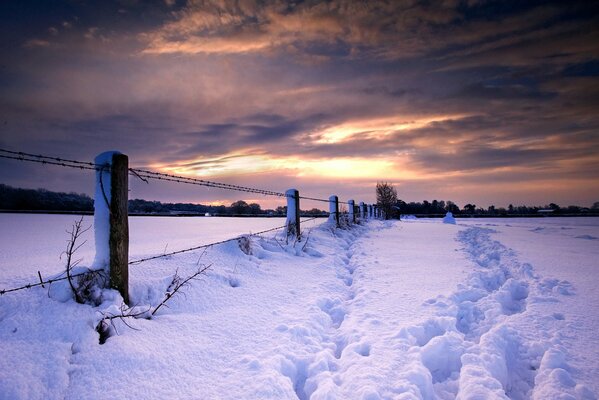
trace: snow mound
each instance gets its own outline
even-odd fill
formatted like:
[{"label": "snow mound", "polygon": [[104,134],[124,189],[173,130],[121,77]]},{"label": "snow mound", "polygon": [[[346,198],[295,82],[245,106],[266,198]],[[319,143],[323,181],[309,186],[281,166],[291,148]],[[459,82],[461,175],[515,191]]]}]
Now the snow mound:
[{"label": "snow mound", "polygon": [[443,223],[448,224],[456,224],[456,221],[451,212],[447,212],[446,216],[443,219]]}]

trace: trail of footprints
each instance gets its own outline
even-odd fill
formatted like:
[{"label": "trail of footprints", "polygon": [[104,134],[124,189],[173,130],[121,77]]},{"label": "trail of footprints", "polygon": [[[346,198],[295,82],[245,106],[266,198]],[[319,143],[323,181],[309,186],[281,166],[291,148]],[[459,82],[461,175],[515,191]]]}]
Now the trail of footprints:
[{"label": "trail of footprints", "polygon": [[[403,328],[382,343],[399,342],[406,344],[404,349],[417,348],[421,362],[428,370],[432,379],[427,388],[415,383],[423,398],[447,398],[460,397],[458,391],[479,385],[484,388],[490,380],[495,380],[497,387],[510,399],[528,399],[535,388],[535,378],[547,346],[533,346],[508,323],[514,316],[526,312],[532,287],[537,297],[545,295],[548,301],[556,301],[554,294],[569,294],[571,290],[569,283],[552,280],[541,280],[528,264],[520,264],[512,251],[490,237],[491,230],[483,228],[468,228],[457,236],[468,255],[479,267],[469,275],[467,282],[448,298],[440,296],[429,300],[426,305],[439,308],[436,316],[420,324]],[[282,372],[292,380],[297,397],[301,400],[310,398],[327,377],[332,381],[327,390],[335,398],[335,385],[339,386],[340,374],[333,374],[340,369],[346,352],[352,351],[363,357],[370,357],[371,345],[361,342],[357,334],[341,329],[354,303],[356,292],[354,286],[356,263],[351,261],[354,253],[352,240],[345,239],[345,254],[337,257],[337,277],[345,287],[338,297],[323,299],[317,302],[318,308],[328,316],[328,326],[322,326],[321,344],[323,350],[308,359],[288,358],[292,364],[291,373]],[[563,316],[555,315],[555,321],[563,320]],[[506,373],[496,377],[497,369]]]},{"label": "trail of footprints", "polygon": [[360,339],[343,333],[341,328],[348,314],[356,295],[354,287],[354,273],[357,267],[352,263],[354,237],[343,238],[343,243],[344,254],[337,256],[335,261],[336,275],[341,283],[338,288],[338,295],[333,297],[318,300],[316,305],[321,312],[325,314],[327,318],[323,319],[320,327],[323,332],[320,338],[322,350],[306,359],[302,359],[292,356],[287,359],[292,364],[281,372],[291,379],[295,393],[300,400],[309,399],[317,390],[319,385],[324,381],[332,381],[332,386],[340,385],[339,376],[334,376],[334,372],[339,370],[342,356],[349,346],[356,353],[364,357],[369,357],[371,349],[370,345],[365,343],[357,343]]}]

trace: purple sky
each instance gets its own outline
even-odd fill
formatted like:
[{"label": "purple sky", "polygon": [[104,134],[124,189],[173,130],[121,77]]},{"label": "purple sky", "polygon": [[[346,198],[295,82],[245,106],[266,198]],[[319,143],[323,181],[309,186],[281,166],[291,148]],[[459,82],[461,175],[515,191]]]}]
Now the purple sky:
[{"label": "purple sky", "polygon": [[[479,206],[558,203],[588,206],[599,199],[599,2],[501,1],[331,1],[327,2],[181,1],[124,1],[2,2],[0,10],[0,148],[86,160],[106,150],[118,150],[129,155],[132,166],[281,191],[295,186],[303,196],[324,197],[337,193],[341,199],[373,202],[376,181],[391,181],[404,201],[452,200],[462,206],[468,201]],[[93,176],[76,171],[0,159],[0,182],[15,186],[92,193]],[[240,198],[273,207],[282,201],[192,186],[131,181],[131,198],[228,204]],[[318,202],[301,208],[323,207]]]}]

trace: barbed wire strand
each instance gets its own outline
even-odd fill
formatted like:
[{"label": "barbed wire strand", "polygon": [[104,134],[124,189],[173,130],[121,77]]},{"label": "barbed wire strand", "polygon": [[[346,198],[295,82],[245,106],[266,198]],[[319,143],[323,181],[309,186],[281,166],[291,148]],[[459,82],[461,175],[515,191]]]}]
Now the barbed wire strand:
[{"label": "barbed wire strand", "polygon": [[16,159],[20,159],[22,157],[31,157],[35,158],[40,159],[50,160],[58,162],[64,162],[72,164],[78,164],[90,167],[101,167],[94,163],[75,160],[63,158],[48,156],[23,152],[20,152],[3,149],[0,149],[0,152],[11,154],[19,157]]},{"label": "barbed wire strand", "polygon": [[76,169],[85,170],[97,170],[101,167],[93,167],[82,164],[72,164],[68,161],[55,161],[43,159],[32,158],[28,156],[14,156],[4,155],[0,154],[0,158],[11,159],[15,160],[31,162],[43,164],[56,165],[64,167],[68,167]]},{"label": "barbed wire strand", "polygon": [[[288,197],[285,193],[262,189],[255,188],[200,179],[171,174],[162,173],[143,169],[129,168],[129,172],[134,176],[148,183],[149,179],[168,181],[179,183],[200,185],[203,186],[265,195],[279,197]],[[101,171],[107,167],[107,165],[99,165],[94,163],[30,153],[13,151],[5,149],[0,149],[0,158],[4,158],[8,159],[67,167],[84,170],[92,170]],[[328,202],[328,200],[305,197],[299,197],[302,198],[319,201]]]},{"label": "barbed wire strand", "polygon": [[[40,286],[44,287],[44,284],[49,284],[60,281],[69,279],[68,276],[57,278],[49,279],[45,281],[41,279],[41,274],[38,270],[38,276],[40,276],[40,282],[34,283],[30,283],[16,288],[6,289],[0,290],[0,295],[5,295],[3,294],[25,289],[29,289],[35,287]],[[90,270],[80,273],[71,275],[71,278],[77,277],[89,274],[99,273],[104,271],[102,270]]]},{"label": "barbed wire strand", "polygon": [[[132,265],[139,264],[148,261],[161,258],[183,253],[210,247],[221,244],[237,240],[244,236],[257,236],[274,231],[286,228],[288,226],[286,225],[281,226],[258,232],[254,233],[240,235],[233,238],[228,239],[208,244],[196,246],[189,248],[185,249],[162,254],[153,256],[131,261],[127,264]],[[301,224],[321,217],[314,217],[299,222]]]},{"label": "barbed wire strand", "polygon": [[276,192],[268,190],[247,187],[211,181],[208,181],[199,179],[167,174],[157,173],[150,174],[138,169],[129,169],[136,177],[140,178],[174,182],[179,183],[196,185],[230,190],[253,193],[279,197],[286,197],[285,193]]},{"label": "barbed wire strand", "polygon": [[[163,254],[131,261],[127,263],[130,265],[138,264],[155,259],[161,258],[192,251],[204,248],[208,248],[214,246],[237,240],[244,236],[257,236],[277,230],[284,229],[287,225],[277,227],[254,233],[244,235],[240,235],[232,238],[186,249]],[[67,276],[59,278],[49,279],[45,281],[41,279],[41,274],[38,270],[38,276],[40,276],[40,282],[34,283],[30,283],[14,288],[0,290],[0,295],[21,290],[28,289],[39,286],[44,286],[44,284],[49,284],[68,279]],[[105,270],[90,270],[80,273],[71,275],[71,278],[77,277],[93,273],[103,272]],[[318,216],[301,221],[300,223],[307,222],[319,218]]]}]

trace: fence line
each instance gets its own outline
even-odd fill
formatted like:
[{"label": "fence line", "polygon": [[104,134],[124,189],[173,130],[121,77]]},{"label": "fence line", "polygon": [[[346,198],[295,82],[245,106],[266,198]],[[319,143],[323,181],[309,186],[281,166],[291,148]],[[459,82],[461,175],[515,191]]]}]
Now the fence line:
[{"label": "fence line", "polygon": [[[159,180],[187,184],[193,184],[203,186],[265,195],[279,197],[287,197],[285,193],[262,189],[207,180],[157,172],[143,169],[129,168],[129,172],[134,176],[139,178],[147,182],[147,179]],[[92,162],[88,162],[30,153],[13,151],[0,148],[1,158],[67,167],[84,170],[92,170],[99,171],[107,167],[104,165],[99,165]],[[329,199],[324,199],[305,196],[300,196],[300,199],[310,200],[329,203]],[[340,201],[341,204],[348,204]]]},{"label": "fence line", "polygon": [[[129,261],[127,265],[136,265],[148,261],[188,252],[201,249],[206,249],[218,245],[238,240],[243,237],[254,237],[278,230],[284,229],[286,225],[273,228],[253,233],[239,235],[235,237],[211,243],[172,252],[135,260]],[[68,279],[68,276],[45,280],[41,279],[41,274],[38,270],[38,274],[40,278],[40,282],[26,284],[19,287],[7,289],[0,289],[0,295],[21,290],[28,289],[39,286],[41,286]],[[71,278],[82,276],[95,273],[103,272],[105,270],[91,270],[76,274],[71,275]],[[302,223],[317,219],[318,217],[315,217],[307,219],[301,221]]]},{"label": "fence line", "polygon": [[[140,264],[144,262],[209,247],[239,239],[244,236],[254,236],[286,228],[288,237],[293,234],[299,241],[301,237],[300,224],[318,218],[318,216],[300,221],[299,199],[302,199],[329,203],[329,220],[335,221],[337,227],[340,227],[339,212],[339,203],[349,205],[349,223],[356,223],[356,214],[365,219],[365,205],[362,201],[357,211],[354,201],[340,202],[336,195],[324,199],[300,195],[297,189],[289,189],[285,193],[170,174],[128,167],[128,157],[118,152],[106,152],[98,155],[94,163],[36,154],[0,149],[0,158],[80,169],[96,171],[96,205],[94,213],[96,236],[96,255],[101,254],[99,248],[108,250],[109,258],[103,261],[109,266],[110,286],[119,290],[124,300],[128,303],[128,265]],[[287,220],[285,225],[248,235],[242,235],[212,243],[130,261],[127,260],[129,240],[127,203],[128,181],[127,175],[132,175],[148,183],[151,179],[259,194],[270,196],[287,198]],[[6,293],[29,288],[67,279],[66,277],[43,281],[38,270],[40,282],[26,285],[12,289],[0,290],[0,295]],[[107,183],[111,188],[111,200],[109,201],[104,190],[103,179],[107,179]],[[74,276],[79,276],[91,273],[97,273],[101,270],[91,270]],[[97,201],[103,196],[105,207]],[[98,237],[103,238],[106,234],[107,243],[102,240],[98,241]],[[376,210],[376,206],[371,207]]]}]

